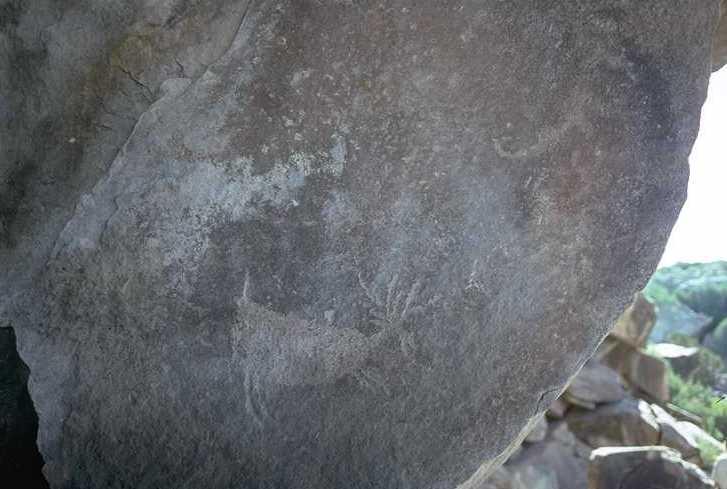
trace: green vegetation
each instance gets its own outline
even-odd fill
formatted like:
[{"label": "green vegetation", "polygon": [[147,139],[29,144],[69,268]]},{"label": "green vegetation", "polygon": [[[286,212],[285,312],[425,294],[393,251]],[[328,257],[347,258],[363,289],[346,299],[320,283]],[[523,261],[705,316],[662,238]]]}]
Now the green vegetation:
[{"label": "green vegetation", "polygon": [[658,307],[663,305],[676,304],[683,305],[695,312],[711,317],[715,324],[727,317],[727,262],[679,264],[657,270],[644,290],[645,296]]},{"label": "green vegetation", "polygon": [[[697,365],[696,369],[689,374],[689,381],[699,383],[706,386],[712,386],[716,385],[719,374],[724,372],[725,366],[720,356],[705,348],[699,348]],[[723,432],[727,433],[727,429]]]},{"label": "green vegetation", "polygon": [[704,339],[704,345],[724,358],[727,358],[727,318],[720,321],[717,325]]},{"label": "green vegetation", "polygon": [[[645,297],[655,305],[657,320],[650,337],[651,342],[668,342],[687,347],[699,348],[696,358],[668,366],[668,381],[672,403],[680,408],[701,417],[704,430],[719,441],[724,442],[727,434],[727,399],[722,399],[712,386],[718,385],[719,376],[727,374],[725,363],[727,359],[727,262],[681,264],[657,270],[644,291]],[[702,460],[709,466],[722,451],[707,439],[697,440]]]},{"label": "green vegetation", "polygon": [[691,336],[681,333],[671,333],[669,336],[668,341],[674,344],[686,347],[699,347],[699,341],[695,338]]},{"label": "green vegetation", "polygon": [[700,440],[696,443],[702,460],[706,466],[711,467],[713,466],[715,461],[719,455],[723,452],[713,445],[709,443],[704,440]]},{"label": "green vegetation", "polygon": [[[696,338],[680,333],[672,333],[669,337],[668,342],[685,347],[699,347],[697,358],[693,369],[685,375],[685,372],[674,372],[681,377],[687,382],[696,382],[706,386],[714,386],[717,381],[718,375],[725,372],[725,363],[719,355],[708,349],[700,346]],[[647,347],[647,351],[654,352]]]},{"label": "green vegetation", "polygon": [[650,297],[652,293],[657,295],[666,293],[667,296],[671,296],[679,289],[684,289],[688,288],[699,289],[702,285],[715,280],[715,279],[727,277],[727,262],[721,260],[721,262],[685,264],[681,263],[673,266],[661,268],[656,271],[646,288],[645,293]]},{"label": "green vegetation", "polygon": [[652,332],[651,340],[655,342],[665,341],[672,332],[680,332],[700,338],[727,317],[727,262],[715,262],[713,263],[679,264],[657,270],[644,290],[645,297],[655,305],[657,312],[657,322]]},{"label": "green vegetation", "polygon": [[684,380],[669,368],[668,379],[673,404],[702,418],[704,429],[718,440],[724,441],[727,430],[727,399],[720,402],[720,398],[713,393],[712,389],[698,382],[691,382]]}]

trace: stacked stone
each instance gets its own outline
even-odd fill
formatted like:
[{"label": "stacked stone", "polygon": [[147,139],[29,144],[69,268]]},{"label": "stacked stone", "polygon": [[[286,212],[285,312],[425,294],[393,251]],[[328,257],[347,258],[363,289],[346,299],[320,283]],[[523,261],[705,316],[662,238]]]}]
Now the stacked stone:
[{"label": "stacked stone", "polygon": [[[601,489],[649,487],[648,481],[659,481],[660,487],[679,488],[727,488],[727,456],[720,456],[711,468],[700,455],[700,446],[710,446],[712,451],[724,452],[724,445],[712,437],[700,426],[701,419],[670,404],[665,356],[673,368],[691,370],[697,350],[669,344],[658,345],[659,357],[645,352],[646,341],[655,322],[654,308],[641,294],[637,294],[633,302],[619,319],[613,330],[594,355],[571,380],[563,393],[550,407],[523,444],[481,489],[523,489],[535,487],[545,489]],[[712,478],[706,475],[712,468]]]}]

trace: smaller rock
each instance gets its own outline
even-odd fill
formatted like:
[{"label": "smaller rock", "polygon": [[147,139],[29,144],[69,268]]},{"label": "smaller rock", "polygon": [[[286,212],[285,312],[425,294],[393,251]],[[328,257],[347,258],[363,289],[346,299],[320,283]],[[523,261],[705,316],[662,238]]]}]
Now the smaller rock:
[{"label": "smaller rock", "polygon": [[717,486],[721,489],[727,489],[727,453],[724,453],[718,456],[713,465],[712,472],[712,476]]},{"label": "smaller rock", "polygon": [[562,419],[565,415],[569,407],[568,403],[559,396],[550,406],[546,412],[546,416],[552,419]]},{"label": "smaller rock", "polygon": [[554,440],[558,442],[563,446],[572,448],[576,446],[575,445],[577,440],[574,434],[570,431],[566,422],[559,422],[552,425],[550,432],[550,437]]},{"label": "smaller rock", "polygon": [[667,368],[665,362],[660,359],[639,351],[631,355],[630,369],[628,379],[641,390],[656,400],[665,402],[670,399],[670,395],[667,378]]},{"label": "smaller rock", "polygon": [[694,424],[698,426],[703,426],[703,422],[702,418],[697,415],[686,410],[680,407],[670,403],[666,403],[665,408],[669,413],[677,419],[681,421],[687,421]]},{"label": "smaller rock", "polygon": [[559,489],[556,477],[552,471],[540,466],[527,466],[518,467],[517,472],[514,472],[510,481],[510,489]]},{"label": "smaller rock", "polygon": [[669,391],[667,379],[667,367],[665,361],[624,344],[610,350],[603,358],[603,363],[618,371],[631,385],[648,396],[653,400],[665,402],[669,400]]},{"label": "smaller rock", "polygon": [[581,408],[589,410],[593,410],[596,408],[596,404],[593,402],[583,400],[576,397],[571,396],[568,392],[565,392],[562,397],[565,402],[569,405],[577,406]]},{"label": "smaller rock", "polygon": [[576,443],[574,448],[575,450],[575,455],[580,458],[584,460],[589,460],[593,449],[589,446],[580,440],[576,439]]},{"label": "smaller rock", "polygon": [[701,445],[707,447],[714,452],[720,453],[725,451],[725,445],[713,437],[702,428],[690,422],[684,421],[678,421],[677,423],[680,431],[691,438],[697,446]]},{"label": "smaller rock", "polygon": [[477,486],[477,489],[513,489],[511,481],[512,479],[512,475],[504,466],[500,466],[489,476],[485,482]]},{"label": "smaller rock", "polygon": [[614,337],[609,335],[603,340],[596,350],[592,358],[600,361],[609,355],[614,348],[629,346],[624,343],[618,339]]},{"label": "smaller rock", "polygon": [[644,346],[653,328],[656,321],[656,315],[654,305],[647,300],[642,293],[637,293],[632,304],[627,308],[617,321],[611,333],[611,335],[628,344],[636,348],[640,348]]},{"label": "smaller rock", "polygon": [[602,403],[606,403],[620,401],[626,397],[626,392],[621,382],[619,374],[611,368],[595,360],[588,360],[579,373],[574,377],[566,391],[567,399],[575,404],[585,407]]},{"label": "smaller rock", "polygon": [[678,451],[684,460],[701,465],[701,461],[698,444],[692,435],[690,430],[686,429],[682,423],[677,420],[661,407],[652,403],[651,408],[655,416],[660,429],[661,434],[659,444],[672,448]]},{"label": "smaller rock", "polygon": [[642,400],[628,398],[616,403],[601,406],[593,411],[582,411],[571,414],[566,418],[569,429],[580,439],[592,447],[642,445],[653,445],[658,444],[660,436],[659,425],[648,403]]},{"label": "smaller rock", "polygon": [[592,452],[588,472],[588,489],[643,489],[648,488],[671,489],[710,489],[715,487],[714,482],[697,466],[681,459],[678,452],[667,447],[651,446],[643,447],[603,447]]},{"label": "smaller rock", "polygon": [[548,430],[548,424],[544,416],[541,416],[525,439],[525,442],[530,443],[534,443],[543,441],[546,437]]},{"label": "smaller rock", "polygon": [[666,360],[671,366],[676,373],[685,378],[699,366],[699,347],[686,347],[679,345],[668,343],[660,343],[649,346],[649,352],[662,359]]},{"label": "smaller rock", "polygon": [[565,489],[583,489],[586,485],[588,465],[588,460],[576,457],[572,446],[562,443],[552,436],[552,432],[544,442],[524,446],[520,456],[508,462],[507,469],[512,475],[513,489],[531,489],[539,487]]}]

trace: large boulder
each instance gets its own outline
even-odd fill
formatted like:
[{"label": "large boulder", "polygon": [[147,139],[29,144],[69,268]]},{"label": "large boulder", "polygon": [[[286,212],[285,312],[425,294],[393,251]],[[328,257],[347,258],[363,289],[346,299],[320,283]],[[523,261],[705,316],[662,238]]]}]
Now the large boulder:
[{"label": "large boulder", "polygon": [[15,327],[20,354],[31,369],[30,389],[39,417],[38,441],[52,488],[263,488],[471,488],[500,464],[590,355],[632,295],[652,273],[686,193],[688,155],[696,133],[709,74],[711,36],[718,16],[716,0],[535,2],[523,0],[450,2],[307,0],[246,1],[242,0],[15,0],[0,9],[0,315],[0,323]]},{"label": "large boulder", "polygon": [[700,469],[696,465],[683,461],[679,456],[678,452],[665,447],[651,446],[653,447],[604,447],[593,451],[588,472],[588,489],[711,489],[715,487],[714,482]]}]

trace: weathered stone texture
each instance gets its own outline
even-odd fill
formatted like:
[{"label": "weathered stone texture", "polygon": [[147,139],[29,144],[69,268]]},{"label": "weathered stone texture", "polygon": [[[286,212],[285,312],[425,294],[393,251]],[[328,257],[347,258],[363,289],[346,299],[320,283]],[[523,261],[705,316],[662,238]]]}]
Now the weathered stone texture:
[{"label": "weathered stone texture", "polygon": [[39,415],[39,447],[46,461],[45,472],[53,488],[420,488],[470,487],[497,464],[594,350],[624,306],[652,272],[686,193],[687,162],[706,88],[718,2],[701,0],[467,1],[458,2],[305,0],[287,1],[14,1],[3,7],[0,28],[0,172],[2,176],[0,262],[0,321],[16,328],[20,353],[31,370],[30,390]]},{"label": "weathered stone texture", "polygon": [[714,37],[713,46],[713,52],[712,56],[713,68],[716,71],[724,66],[727,62],[727,0],[722,0],[721,7],[721,20]]},{"label": "weathered stone texture", "polygon": [[653,446],[651,447],[632,447],[620,448],[614,447],[600,448],[592,452],[588,475],[588,489],[637,489],[648,488],[671,489],[714,489],[715,483],[697,466],[682,460],[677,452],[665,447]]}]

